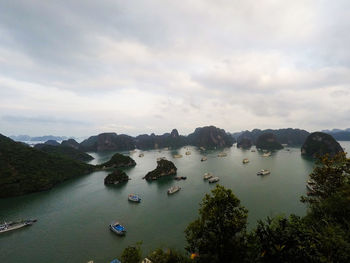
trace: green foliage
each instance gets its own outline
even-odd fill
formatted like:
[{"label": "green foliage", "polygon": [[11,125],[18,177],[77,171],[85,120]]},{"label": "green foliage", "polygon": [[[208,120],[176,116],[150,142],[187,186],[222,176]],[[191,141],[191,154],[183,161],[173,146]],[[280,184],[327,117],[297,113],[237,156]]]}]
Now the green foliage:
[{"label": "green foliage", "polygon": [[50,189],[56,184],[73,177],[88,173],[93,170],[93,166],[79,162],[53,154],[48,154],[30,147],[24,144],[12,141],[12,140],[4,136],[0,135],[0,198],[14,196]]},{"label": "green foliage", "polygon": [[185,249],[191,253],[199,253],[199,262],[233,262],[242,260],[244,253],[245,245],[244,241],[247,221],[247,211],[244,207],[240,206],[240,202],[235,196],[230,189],[226,189],[222,186],[217,185],[212,191],[212,195],[206,195],[201,203],[199,213],[200,217],[189,225],[185,231],[188,245]]},{"label": "green foliage", "polygon": [[159,248],[159,249],[154,250],[147,258],[153,262],[156,263],[184,263],[191,262],[191,260],[187,257],[182,254],[181,253],[171,249],[169,249],[165,251],[164,250]]},{"label": "green foliage", "polygon": [[141,258],[142,254],[141,247],[142,242],[139,242],[135,244],[137,245],[131,246],[129,246],[123,250],[121,257],[121,262],[124,263],[138,263],[141,261],[142,257]]},{"label": "green foliage", "polygon": [[136,165],[136,163],[131,157],[118,153],[117,153],[113,155],[110,160],[102,164],[96,166],[96,167],[101,168],[105,167],[108,168],[122,168],[131,167]]},{"label": "green foliage", "polygon": [[89,161],[93,159],[90,155],[86,153],[68,146],[55,146],[42,144],[38,146],[36,144],[35,148],[44,152],[57,155],[68,158],[78,161]]}]

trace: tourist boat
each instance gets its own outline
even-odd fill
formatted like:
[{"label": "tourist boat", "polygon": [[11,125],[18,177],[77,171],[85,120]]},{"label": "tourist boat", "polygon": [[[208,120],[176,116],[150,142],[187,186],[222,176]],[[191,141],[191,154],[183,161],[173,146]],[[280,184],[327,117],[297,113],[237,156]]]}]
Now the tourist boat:
[{"label": "tourist boat", "polygon": [[214,176],[210,173],[205,173],[203,178],[205,179],[203,180],[207,180],[213,177]]},{"label": "tourist boat", "polygon": [[26,220],[15,222],[6,222],[2,224],[0,224],[0,233],[2,233],[14,230],[19,229],[26,226],[30,226],[38,220],[35,219],[33,220]]},{"label": "tourist boat", "polygon": [[128,196],[128,200],[133,202],[137,202],[137,203],[141,202],[141,199],[138,195],[134,194],[129,194]]},{"label": "tourist boat", "polygon": [[182,158],[182,155],[180,154],[176,154],[172,156],[175,158]]},{"label": "tourist boat", "polygon": [[242,162],[244,164],[249,163],[249,159],[245,158],[244,158]]},{"label": "tourist boat", "polygon": [[169,194],[173,194],[177,192],[182,188],[178,186],[173,186],[169,188],[167,192]]},{"label": "tourist boat", "polygon": [[208,160],[206,159],[208,158],[204,156],[201,158],[201,162]]},{"label": "tourist boat", "polygon": [[187,155],[191,155],[191,152],[190,151],[186,151],[185,155],[186,154]]},{"label": "tourist boat", "polygon": [[119,222],[115,222],[109,225],[110,230],[117,234],[118,235],[125,235],[126,231],[125,227],[123,227]]},{"label": "tourist boat", "polygon": [[145,154],[141,153],[139,155],[140,159],[142,157],[144,157],[144,155]]},{"label": "tourist boat", "polygon": [[268,157],[271,156],[271,152],[266,152],[265,154],[264,152],[262,156],[264,157]]},{"label": "tourist boat", "polygon": [[218,154],[218,157],[225,157],[228,155],[224,152],[222,152]]},{"label": "tourist boat", "polygon": [[256,174],[258,175],[266,175],[270,174],[270,171],[265,169],[263,169]]},{"label": "tourist boat", "polygon": [[219,177],[213,177],[209,179],[208,180],[209,183],[214,183],[219,181],[220,180]]}]

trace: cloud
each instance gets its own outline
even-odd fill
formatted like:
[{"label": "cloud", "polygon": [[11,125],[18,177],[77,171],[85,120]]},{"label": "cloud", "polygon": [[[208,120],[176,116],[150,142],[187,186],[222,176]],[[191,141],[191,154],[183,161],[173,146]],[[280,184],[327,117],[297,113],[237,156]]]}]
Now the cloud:
[{"label": "cloud", "polygon": [[213,124],[231,131],[258,128],[298,127],[312,130],[348,126],[350,71],[350,54],[348,50],[350,43],[348,13],[350,2],[343,0],[331,3],[326,1],[300,0],[285,2],[274,0],[255,1],[251,0],[195,0],[180,4],[170,0],[130,1],[93,0],[65,1],[14,0],[0,4],[0,124],[4,133],[12,134],[27,132],[36,135],[61,132],[65,135],[81,136],[106,131],[135,134],[149,132],[163,133],[177,127],[181,133],[189,133],[197,126]]}]

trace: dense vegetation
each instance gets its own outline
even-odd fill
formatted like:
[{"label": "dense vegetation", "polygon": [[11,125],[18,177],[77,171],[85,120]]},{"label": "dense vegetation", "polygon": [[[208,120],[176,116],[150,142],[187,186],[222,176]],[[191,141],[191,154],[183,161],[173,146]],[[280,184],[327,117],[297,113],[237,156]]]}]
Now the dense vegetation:
[{"label": "dense vegetation", "polygon": [[173,162],[166,160],[162,159],[158,161],[157,162],[157,168],[149,172],[145,175],[144,179],[149,180],[154,180],[159,178],[163,176],[174,175],[176,174],[177,170],[177,169]]},{"label": "dense vegetation", "polygon": [[33,147],[44,152],[70,158],[71,159],[84,162],[89,161],[93,159],[93,157],[86,153],[77,149],[67,146],[60,145],[56,146],[45,144],[38,144]]},{"label": "dense vegetation", "polygon": [[70,178],[91,172],[94,167],[90,165],[79,162],[54,154],[49,154],[39,150],[30,147],[22,143],[16,142],[0,134],[0,198],[20,195],[50,189],[56,184]]},{"label": "dense vegetation", "polygon": [[113,155],[110,160],[106,162],[99,165],[96,165],[97,168],[123,168],[132,167],[136,165],[136,163],[131,157],[118,153],[117,153]]},{"label": "dense vegetation", "polygon": [[334,155],[340,152],[343,152],[343,150],[339,143],[330,135],[325,133],[319,132],[314,132],[308,136],[301,149],[302,154],[308,156],[314,156],[312,157],[321,156],[327,154]]},{"label": "dense vegetation", "polygon": [[[315,183],[313,195],[301,197],[301,201],[308,205],[307,215],[303,217],[292,215],[288,217],[280,216],[259,221],[256,228],[248,233],[246,226],[247,210],[241,206],[240,202],[230,189],[226,189],[222,186],[217,186],[210,195],[206,195],[200,205],[199,217],[185,229],[187,244],[186,249],[190,254],[184,254],[171,250],[157,249],[146,257],[153,262],[197,262],[204,263],[209,262],[213,263],[226,262],[259,262],[263,263],[280,262],[350,262],[350,160],[341,152],[330,158],[327,154],[317,161],[317,165],[310,176]],[[139,245],[128,247],[122,256],[122,263],[141,262],[140,249]]]}]

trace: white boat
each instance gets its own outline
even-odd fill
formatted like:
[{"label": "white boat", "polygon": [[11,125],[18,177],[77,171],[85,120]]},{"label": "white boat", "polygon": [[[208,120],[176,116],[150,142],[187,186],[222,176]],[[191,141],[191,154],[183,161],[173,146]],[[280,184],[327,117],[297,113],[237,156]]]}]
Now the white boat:
[{"label": "white boat", "polygon": [[218,157],[226,157],[227,155],[227,153],[223,152],[222,152],[218,154]]},{"label": "white boat", "polygon": [[262,156],[264,157],[268,157],[271,156],[271,152],[266,152],[265,154],[264,152]]},{"label": "white boat", "polygon": [[203,178],[205,179],[203,180],[207,180],[213,177],[214,176],[210,173],[205,173]]},{"label": "white boat", "polygon": [[203,156],[201,159],[202,162],[207,160],[207,157]]},{"label": "white boat", "polygon": [[220,180],[219,177],[213,177],[209,179],[208,180],[209,183],[214,183],[219,181]]},{"label": "white boat", "polygon": [[256,150],[252,149],[251,152],[256,152]]},{"label": "white boat", "polygon": [[175,158],[180,158],[184,157],[180,154],[176,154],[172,156]]},{"label": "white boat", "polygon": [[187,155],[191,155],[191,152],[190,151],[186,151],[185,155],[186,154]]},{"label": "white boat", "polygon": [[142,157],[144,157],[144,155],[145,154],[141,153],[139,155],[140,159]]},{"label": "white boat", "polygon": [[169,194],[173,194],[177,192],[182,188],[178,186],[173,186],[169,188],[167,192]]},{"label": "white boat", "polygon": [[2,233],[14,230],[19,229],[26,226],[31,226],[34,222],[38,221],[35,219],[33,220],[27,220],[15,222],[9,222],[2,224],[0,224],[0,233]]},{"label": "white boat", "polygon": [[129,194],[128,196],[128,200],[134,202],[140,203],[141,201],[141,199],[138,195],[134,194]]},{"label": "white boat", "polygon": [[242,162],[244,164],[249,163],[249,159],[245,158],[244,158]]},{"label": "white boat", "polygon": [[256,174],[258,175],[266,175],[270,174],[270,171],[266,169],[263,169]]}]

